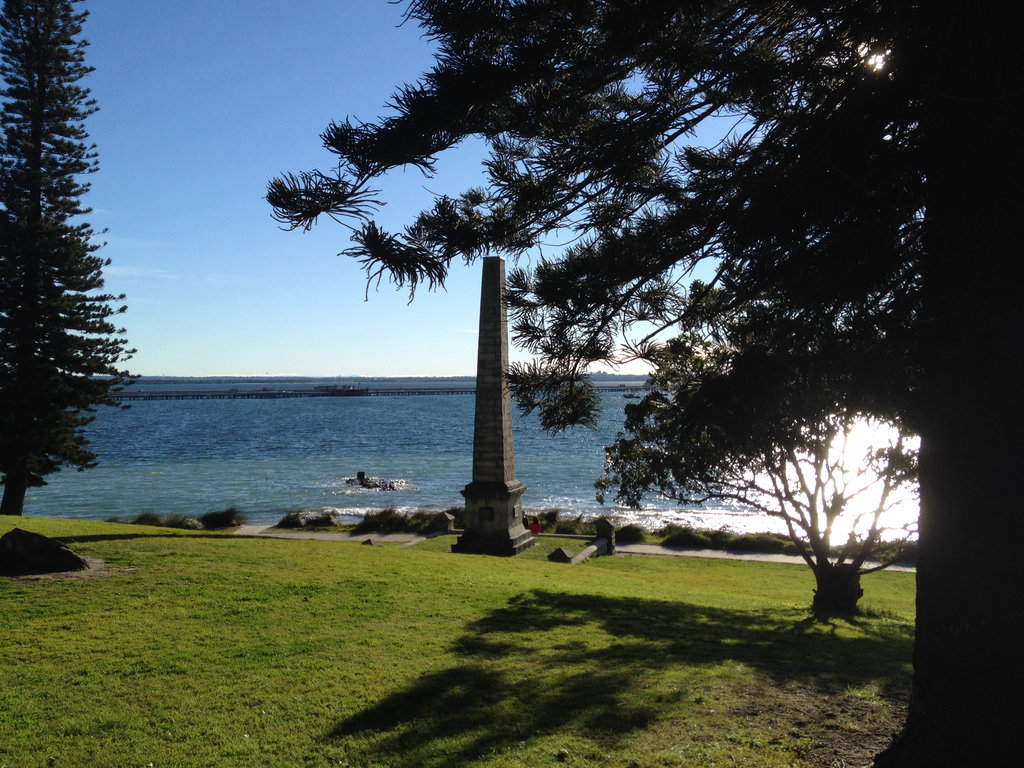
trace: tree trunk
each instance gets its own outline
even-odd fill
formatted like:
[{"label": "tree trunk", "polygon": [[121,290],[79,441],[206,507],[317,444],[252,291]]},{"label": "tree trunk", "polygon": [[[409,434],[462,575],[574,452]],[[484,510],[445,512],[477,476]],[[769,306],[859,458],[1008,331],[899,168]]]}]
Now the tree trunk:
[{"label": "tree trunk", "polygon": [[1006,459],[1017,450],[1001,456],[998,448],[963,434],[960,441],[948,434],[942,440],[923,440],[921,453],[922,491],[914,674],[908,721],[894,745],[875,764],[903,768],[1005,764],[1005,756],[1019,751],[1018,735],[1024,679],[1020,640],[1023,630],[1019,589],[1024,583],[1019,547],[1024,526],[1008,485],[1013,481]]},{"label": "tree trunk", "polygon": [[1024,539],[1024,522],[1016,482],[1022,463],[1021,441],[1024,424],[1018,391],[1024,375],[1019,347],[1024,330],[1018,284],[1008,278],[1010,264],[1019,260],[1020,180],[1024,171],[1016,117],[1024,79],[1008,8],[1000,3],[919,5],[921,27],[930,31],[914,53],[930,64],[914,74],[929,76],[921,98],[927,103],[922,128],[929,193],[925,226],[926,261],[923,265],[922,357],[925,366],[919,398],[921,497],[914,673],[908,720],[892,747],[876,759],[876,768],[1006,765],[1018,753],[1024,675],[1020,644],[1024,626],[1020,589],[1024,584],[1024,559],[1018,549]]},{"label": "tree trunk", "polygon": [[23,515],[24,500],[28,486],[28,472],[13,471],[6,474],[4,482],[2,502],[0,502],[0,515],[6,515],[19,516]]},{"label": "tree trunk", "polygon": [[860,573],[858,568],[849,564],[834,565],[826,562],[824,566],[814,566],[816,585],[813,604],[814,611],[830,614],[848,614],[856,612],[858,599],[864,594],[860,584]]}]

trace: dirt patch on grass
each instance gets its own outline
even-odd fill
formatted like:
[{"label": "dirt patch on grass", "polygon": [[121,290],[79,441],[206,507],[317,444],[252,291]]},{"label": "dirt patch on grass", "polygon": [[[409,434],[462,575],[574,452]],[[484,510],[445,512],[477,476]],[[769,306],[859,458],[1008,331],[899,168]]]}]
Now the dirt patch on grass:
[{"label": "dirt patch on grass", "polygon": [[0,578],[9,579],[12,583],[22,585],[45,581],[59,580],[78,581],[91,581],[131,573],[133,569],[115,566],[99,558],[89,555],[79,554],[87,563],[89,567],[83,570],[62,572],[20,575],[0,572]]},{"label": "dirt patch on grass", "polygon": [[863,697],[848,693],[828,694],[797,686],[789,686],[768,702],[754,698],[744,706],[731,711],[732,716],[746,718],[756,729],[776,734],[772,741],[784,745],[809,764],[823,768],[856,768],[871,766],[875,756],[886,748],[903,725],[906,714],[906,701],[884,696]]}]

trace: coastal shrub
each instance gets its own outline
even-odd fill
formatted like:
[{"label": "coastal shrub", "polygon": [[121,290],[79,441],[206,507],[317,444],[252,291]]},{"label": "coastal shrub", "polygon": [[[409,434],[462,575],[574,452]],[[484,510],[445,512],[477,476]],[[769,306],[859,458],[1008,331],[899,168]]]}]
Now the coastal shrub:
[{"label": "coastal shrub", "polygon": [[616,528],[615,539],[617,543],[628,544],[638,544],[646,542],[647,533],[644,528],[636,524],[628,524],[620,528]]},{"label": "coastal shrub", "polygon": [[240,512],[236,508],[232,507],[226,510],[206,514],[198,517],[179,514],[161,515],[151,512],[143,512],[130,519],[111,517],[105,521],[109,523],[122,523],[189,530],[210,530],[240,526],[244,519]]},{"label": "coastal shrub", "polygon": [[715,549],[724,550],[729,548],[733,539],[736,538],[734,534],[724,527],[711,531],[706,531],[711,543],[711,547]]},{"label": "coastal shrub", "polygon": [[322,510],[308,513],[304,519],[306,527],[334,527],[339,525],[340,521],[338,513],[332,510]]},{"label": "coastal shrub", "polygon": [[144,512],[131,519],[130,523],[138,525],[159,526],[163,526],[164,522],[163,518],[156,514],[151,512]]},{"label": "coastal shrub", "polygon": [[355,526],[352,532],[358,534],[369,533],[425,533],[431,530],[436,513],[417,511],[410,514],[402,513],[394,507],[388,507],[376,512],[369,512],[365,514],[363,520]]},{"label": "coastal shrub", "polygon": [[244,521],[244,517],[240,511],[236,507],[232,506],[224,510],[206,513],[200,516],[199,520],[203,525],[204,529],[213,530],[236,527],[242,525]]},{"label": "coastal shrub", "polygon": [[585,520],[581,514],[572,519],[560,519],[555,527],[555,533],[569,535],[578,535],[591,536],[596,535],[596,529],[592,520]]},{"label": "coastal shrub", "polygon": [[669,524],[658,531],[658,535],[663,538],[663,545],[671,547],[706,549],[712,547],[712,540],[707,532],[698,530],[690,526],[684,526],[676,524]]},{"label": "coastal shrub", "polygon": [[549,508],[551,509],[544,510],[537,516],[541,523],[543,530],[552,531],[556,531],[560,521],[559,519],[560,511],[558,508]]},{"label": "coastal shrub", "polygon": [[455,528],[460,529],[464,528],[465,520],[465,506],[461,506],[457,507],[451,507],[443,511],[454,518],[453,524]]},{"label": "coastal shrub", "polygon": [[730,550],[764,554],[796,554],[796,548],[789,539],[766,533],[757,534],[741,534],[733,537],[726,548]]},{"label": "coastal shrub", "polygon": [[274,527],[285,529],[316,528],[332,528],[343,524],[338,513],[333,510],[312,510],[295,509],[287,511],[283,518]]},{"label": "coastal shrub", "polygon": [[359,534],[375,532],[386,533],[393,532],[401,526],[400,514],[395,507],[388,507],[375,512],[371,511],[366,513],[361,521],[353,528],[353,533]]},{"label": "coastal shrub", "polygon": [[302,510],[288,510],[282,518],[276,523],[275,527],[283,529],[293,529],[302,528],[304,523]]},{"label": "coastal shrub", "polygon": [[333,528],[342,524],[340,516],[335,510],[316,510],[314,511],[306,511],[302,517],[303,526],[309,528]]},{"label": "coastal shrub", "polygon": [[418,510],[410,514],[406,515],[407,532],[414,533],[426,533],[434,529],[437,514],[434,512],[422,511]]}]

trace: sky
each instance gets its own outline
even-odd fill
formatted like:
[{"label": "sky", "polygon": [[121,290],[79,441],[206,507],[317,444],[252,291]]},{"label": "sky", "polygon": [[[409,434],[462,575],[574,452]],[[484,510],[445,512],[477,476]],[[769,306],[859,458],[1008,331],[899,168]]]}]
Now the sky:
[{"label": "sky", "polygon": [[[404,4],[373,0],[86,0],[87,63],[96,69],[85,81],[100,109],[85,122],[101,163],[84,203],[94,209],[88,221],[103,234],[107,290],[126,295],[127,312],[119,318],[136,353],[127,367],[141,375],[451,376],[475,374],[480,265],[454,264],[444,291],[418,290],[414,301],[386,283],[367,292],[365,273],[353,258],[337,255],[350,245],[348,229],[326,218],[309,232],[282,230],[264,197],[268,181],[283,172],[333,168],[334,160],[319,138],[330,122],[350,117],[370,121],[385,113],[388,100],[400,84],[415,81],[432,63],[431,47],[418,25],[401,23]],[[392,172],[382,187],[387,206],[375,218],[389,231],[399,231],[439,193],[457,194],[482,180],[478,144],[441,157],[438,174],[428,179],[415,169]],[[512,347],[513,361],[530,358]]]},{"label": "sky", "polygon": [[[104,233],[107,290],[125,294],[128,311],[119,318],[136,353],[128,367],[141,375],[291,375],[332,376],[467,375],[475,372],[480,266],[455,265],[445,292],[418,291],[415,301],[385,284],[367,296],[365,274],[355,260],[337,254],[349,246],[349,230],[327,219],[309,233],[282,231],[264,198],[268,181],[282,172],[331,167],[332,159],[319,138],[326,125],[349,115],[370,121],[380,115],[397,85],[414,79],[431,64],[431,48],[416,25],[402,25],[401,7],[379,0],[87,0],[80,6],[90,11],[82,36],[90,42],[86,61],[96,69],[85,81],[100,109],[85,122],[99,155],[100,170],[90,177],[89,222]],[[399,172],[383,187],[389,203],[377,219],[387,228],[399,229],[430,201],[431,191],[457,193],[480,177],[476,156],[448,160],[431,180],[416,171]]]}]

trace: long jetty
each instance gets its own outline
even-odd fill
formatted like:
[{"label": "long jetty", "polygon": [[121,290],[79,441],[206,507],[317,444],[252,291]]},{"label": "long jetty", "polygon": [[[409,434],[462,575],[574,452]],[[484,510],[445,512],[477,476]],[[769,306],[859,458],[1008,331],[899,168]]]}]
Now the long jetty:
[{"label": "long jetty", "polygon": [[[213,399],[254,400],[325,397],[367,397],[445,395],[475,395],[475,388],[414,388],[406,389],[388,388],[376,389],[340,386],[336,387],[318,387],[306,389],[277,389],[271,388],[249,389],[216,389],[134,390],[130,388],[111,393],[111,398],[118,401],[175,400],[202,400]],[[597,391],[616,391],[631,395],[638,388],[616,386],[598,386]]]},{"label": "long jetty", "polygon": [[346,388],[330,389],[280,389],[263,388],[257,389],[203,390],[124,390],[111,394],[111,398],[120,401],[157,400],[194,400],[217,399],[254,400],[300,398],[390,396],[474,394],[476,390],[463,388],[441,389],[369,389],[365,388],[351,389]]}]

